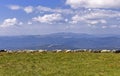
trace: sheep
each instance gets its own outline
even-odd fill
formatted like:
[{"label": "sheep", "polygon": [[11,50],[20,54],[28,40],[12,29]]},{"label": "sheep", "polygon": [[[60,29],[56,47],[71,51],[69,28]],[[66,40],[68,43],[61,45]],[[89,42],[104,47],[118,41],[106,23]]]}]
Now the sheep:
[{"label": "sheep", "polygon": [[5,49],[1,50],[0,51],[1,52],[7,52],[7,50]]},{"label": "sheep", "polygon": [[45,50],[38,50],[39,53],[45,52]]},{"label": "sheep", "polygon": [[101,50],[101,53],[110,53],[112,51],[110,50]]},{"label": "sheep", "polygon": [[90,52],[95,53],[100,53],[102,51],[100,50],[93,50]]},{"label": "sheep", "polygon": [[67,50],[65,51],[66,53],[73,52],[71,50]]},{"label": "sheep", "polygon": [[80,49],[76,50],[73,51],[75,52],[84,52],[84,50]]},{"label": "sheep", "polygon": [[25,51],[21,50],[19,50],[15,52],[19,53],[23,53]]},{"label": "sheep", "polygon": [[7,50],[7,53],[13,53],[13,51],[11,50]]},{"label": "sheep", "polygon": [[73,50],[73,52],[79,52],[79,50]]},{"label": "sheep", "polygon": [[120,53],[120,50],[114,50],[113,53]]},{"label": "sheep", "polygon": [[85,49],[82,49],[81,52],[87,52],[89,50]]},{"label": "sheep", "polygon": [[26,50],[26,53],[32,53],[36,51],[33,50]]},{"label": "sheep", "polygon": [[58,53],[63,51],[61,50],[53,50],[50,52],[54,53]]},{"label": "sheep", "polygon": [[56,50],[57,53],[62,52],[62,50]]}]

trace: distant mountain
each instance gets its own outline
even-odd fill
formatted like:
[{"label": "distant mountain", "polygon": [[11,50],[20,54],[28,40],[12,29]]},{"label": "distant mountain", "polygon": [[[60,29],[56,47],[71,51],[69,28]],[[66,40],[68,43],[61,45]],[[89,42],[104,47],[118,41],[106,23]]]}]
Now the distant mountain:
[{"label": "distant mountain", "polygon": [[87,34],[71,33],[55,33],[53,34],[43,35],[39,35],[23,36],[1,36],[0,39],[0,49],[49,49],[47,50],[56,49],[115,49],[120,48],[120,36],[118,35],[91,35]]}]

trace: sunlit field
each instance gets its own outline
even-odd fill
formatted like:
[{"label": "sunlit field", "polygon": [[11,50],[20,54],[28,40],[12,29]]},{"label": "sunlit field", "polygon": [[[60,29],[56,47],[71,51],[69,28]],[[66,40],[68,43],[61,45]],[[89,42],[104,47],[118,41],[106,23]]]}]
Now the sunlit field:
[{"label": "sunlit field", "polygon": [[95,53],[81,52],[67,53],[63,52],[57,53],[50,52],[42,53],[34,52],[36,53],[0,53],[0,76],[120,76],[120,54],[114,53]]}]

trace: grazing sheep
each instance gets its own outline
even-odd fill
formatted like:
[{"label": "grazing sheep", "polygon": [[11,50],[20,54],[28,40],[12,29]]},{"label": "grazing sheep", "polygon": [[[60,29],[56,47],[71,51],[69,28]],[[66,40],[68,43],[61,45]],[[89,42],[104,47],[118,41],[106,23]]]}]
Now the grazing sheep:
[{"label": "grazing sheep", "polygon": [[90,52],[94,53],[100,53],[102,51],[100,50],[94,50]]},{"label": "grazing sheep", "polygon": [[7,50],[7,53],[13,53],[13,51],[11,50]]},{"label": "grazing sheep", "polygon": [[116,50],[114,49],[115,50],[111,50],[111,53],[115,53]]},{"label": "grazing sheep", "polygon": [[43,53],[41,52],[45,52],[45,50],[38,50],[38,52]]},{"label": "grazing sheep", "polygon": [[56,50],[57,53],[62,52],[62,50]]},{"label": "grazing sheep", "polygon": [[7,52],[7,50],[5,49],[1,50],[0,51],[1,52]]},{"label": "grazing sheep", "polygon": [[112,51],[110,50],[101,50],[101,53],[110,53]]},{"label": "grazing sheep", "polygon": [[120,50],[114,50],[113,53],[120,53]]},{"label": "grazing sheep", "polygon": [[18,50],[15,52],[22,53],[25,51],[23,50]]},{"label": "grazing sheep", "polygon": [[33,50],[26,50],[26,53],[32,53],[36,51]]},{"label": "grazing sheep", "polygon": [[67,50],[65,51],[66,53],[73,52],[71,50]]},{"label": "grazing sheep", "polygon": [[84,52],[87,52],[89,50],[86,49],[84,49],[80,51]]}]

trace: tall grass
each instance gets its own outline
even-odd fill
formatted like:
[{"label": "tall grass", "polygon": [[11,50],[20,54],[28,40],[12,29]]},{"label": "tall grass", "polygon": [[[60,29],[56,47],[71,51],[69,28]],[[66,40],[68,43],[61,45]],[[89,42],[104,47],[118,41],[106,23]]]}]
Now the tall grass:
[{"label": "tall grass", "polygon": [[35,52],[37,53],[0,53],[0,76],[119,76],[120,74],[120,54],[110,53],[89,53],[85,52],[71,53],[55,53],[49,52],[45,53],[41,53]]}]

